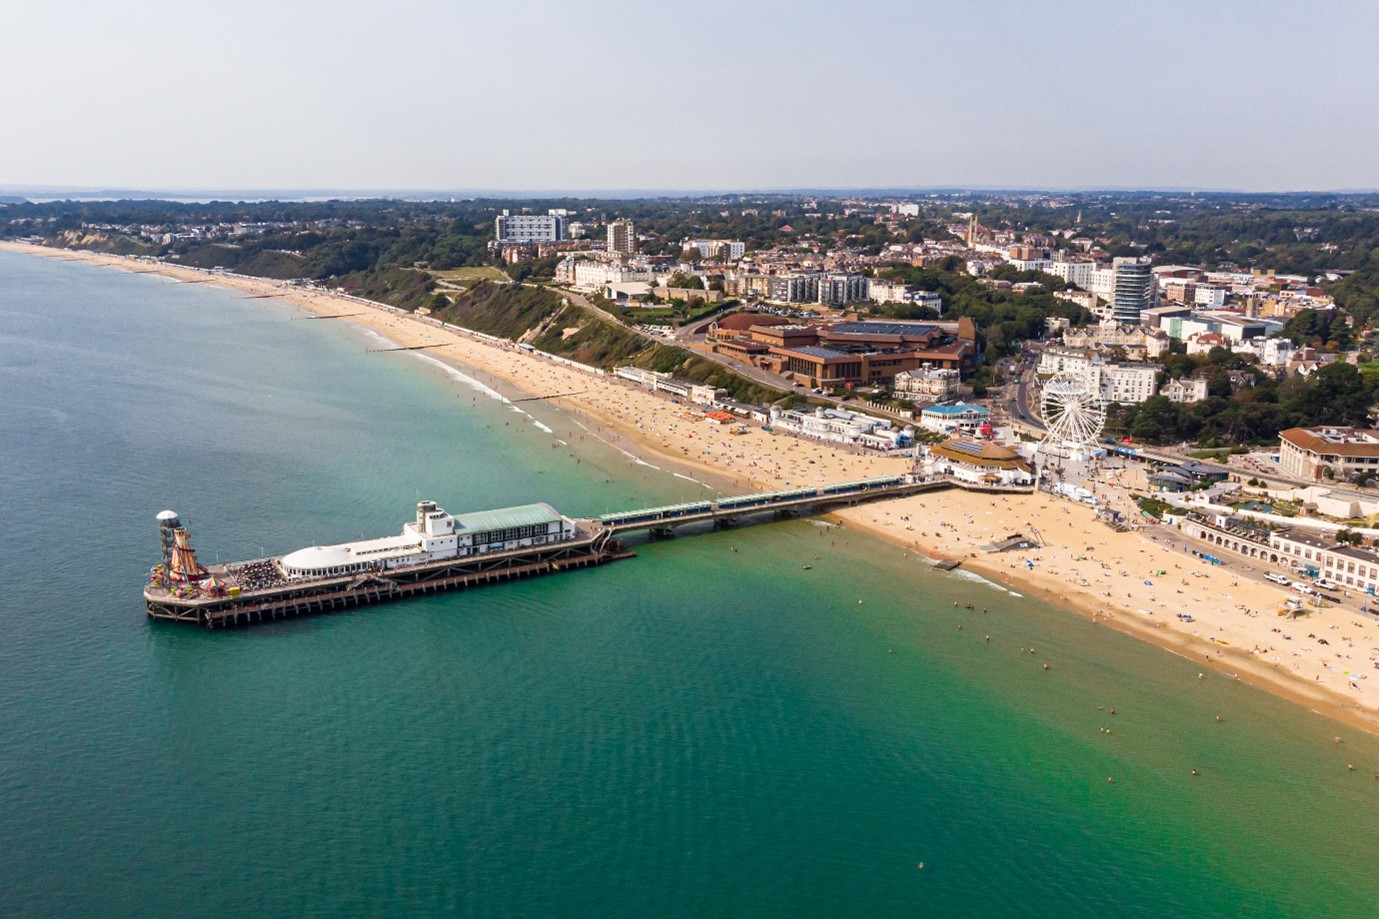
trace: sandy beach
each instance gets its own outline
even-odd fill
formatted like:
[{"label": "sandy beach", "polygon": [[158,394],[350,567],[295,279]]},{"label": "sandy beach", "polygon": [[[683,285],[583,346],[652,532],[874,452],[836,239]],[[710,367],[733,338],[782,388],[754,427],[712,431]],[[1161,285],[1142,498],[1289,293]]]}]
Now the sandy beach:
[{"label": "sandy beach", "polygon": [[[1355,728],[1379,734],[1379,626],[1349,607],[1336,607],[1292,621],[1275,615],[1289,592],[1242,575],[1243,560],[1215,567],[1184,551],[1181,534],[1161,528],[1120,534],[1099,523],[1088,506],[1049,495],[987,495],[953,490],[842,510],[833,515],[844,524],[874,533],[915,559],[962,558],[964,569],[1154,643],[1200,664],[1200,679],[1238,679],[1297,702]],[[320,315],[357,314],[347,320],[372,329],[401,346],[438,345],[427,354],[492,376],[529,394],[579,393],[552,400],[616,446],[657,465],[677,467],[719,488],[744,491],[821,483],[909,471],[910,459],[868,456],[754,428],[738,437],[702,419],[693,409],[608,376],[594,375],[516,348],[443,328],[426,320],[317,289],[133,259],[2,242],[6,249],[213,284],[258,296],[272,296]],[[980,546],[1017,532],[1040,537],[1042,549],[989,555]],[[1128,490],[1099,485],[1098,494],[1122,510],[1128,509]]]}]

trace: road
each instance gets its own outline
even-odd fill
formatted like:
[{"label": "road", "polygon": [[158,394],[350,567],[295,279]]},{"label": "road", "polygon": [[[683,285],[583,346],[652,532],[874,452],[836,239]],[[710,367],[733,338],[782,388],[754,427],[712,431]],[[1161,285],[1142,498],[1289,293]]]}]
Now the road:
[{"label": "road", "polygon": [[1033,397],[1036,387],[1035,382],[1036,358],[1026,355],[1017,369],[1015,358],[1002,358],[995,366],[996,373],[1007,382],[994,391],[991,400],[993,415],[998,422],[1006,424],[1018,431],[1036,437],[1042,437],[1046,431],[1036,412]]}]

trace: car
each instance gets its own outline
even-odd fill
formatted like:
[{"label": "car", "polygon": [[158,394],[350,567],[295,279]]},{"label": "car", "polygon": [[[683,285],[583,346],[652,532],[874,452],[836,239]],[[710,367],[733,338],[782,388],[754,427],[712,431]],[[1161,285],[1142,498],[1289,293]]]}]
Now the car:
[{"label": "car", "polygon": [[1311,586],[1302,582],[1291,582],[1291,588],[1295,591],[1304,595],[1310,595],[1314,592]]},{"label": "car", "polygon": [[1288,577],[1284,575],[1276,573],[1267,573],[1265,576],[1266,580],[1280,585],[1287,586],[1291,583]]}]

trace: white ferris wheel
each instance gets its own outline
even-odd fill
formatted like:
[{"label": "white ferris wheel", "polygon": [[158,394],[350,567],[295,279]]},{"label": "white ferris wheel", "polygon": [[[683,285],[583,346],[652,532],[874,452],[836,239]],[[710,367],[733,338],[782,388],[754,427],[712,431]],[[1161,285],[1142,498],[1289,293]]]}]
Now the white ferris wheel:
[{"label": "white ferris wheel", "polygon": [[1069,459],[1088,459],[1096,448],[1106,420],[1106,402],[1101,393],[1099,382],[1095,374],[1083,371],[1061,371],[1044,384],[1042,398],[1042,416],[1047,432],[1041,443],[1041,448],[1051,454]]}]

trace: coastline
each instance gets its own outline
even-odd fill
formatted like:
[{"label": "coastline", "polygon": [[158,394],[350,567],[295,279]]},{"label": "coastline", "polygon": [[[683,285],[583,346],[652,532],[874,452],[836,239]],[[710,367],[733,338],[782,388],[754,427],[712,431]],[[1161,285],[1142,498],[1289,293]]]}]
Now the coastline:
[{"label": "coastline", "polygon": [[[1292,623],[1274,615],[1286,592],[1251,580],[1239,580],[1229,567],[1213,567],[1167,544],[1172,534],[1115,533],[1096,522],[1091,508],[1045,495],[993,496],[953,491],[837,511],[831,516],[914,554],[962,559],[964,569],[1021,593],[1051,602],[1209,667],[1355,728],[1379,734],[1379,678],[1365,679],[1375,657],[1379,627],[1346,609],[1330,609]],[[868,456],[758,430],[735,438],[692,417],[686,408],[612,377],[594,376],[524,351],[449,330],[416,317],[328,291],[117,256],[4,242],[0,248],[203,283],[280,300],[319,315],[366,311],[343,320],[370,329],[405,347],[438,346],[426,353],[475,376],[482,374],[531,396],[582,392],[552,400],[588,430],[629,455],[724,491],[778,488],[886,474],[910,468],[906,459]],[[1040,551],[983,554],[981,544],[1035,527],[1045,545]],[[1312,646],[1323,629],[1331,640],[1325,653]],[[1195,616],[1192,624],[1177,618],[1185,610]]]}]

